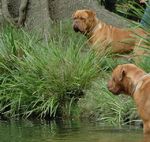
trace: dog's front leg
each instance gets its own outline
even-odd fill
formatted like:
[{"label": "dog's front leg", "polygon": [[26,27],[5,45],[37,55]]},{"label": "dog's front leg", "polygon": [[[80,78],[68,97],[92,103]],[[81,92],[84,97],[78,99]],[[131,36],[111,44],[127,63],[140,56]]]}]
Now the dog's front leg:
[{"label": "dog's front leg", "polygon": [[148,121],[144,121],[144,134],[145,134],[148,135],[146,134],[150,135],[150,120]]}]

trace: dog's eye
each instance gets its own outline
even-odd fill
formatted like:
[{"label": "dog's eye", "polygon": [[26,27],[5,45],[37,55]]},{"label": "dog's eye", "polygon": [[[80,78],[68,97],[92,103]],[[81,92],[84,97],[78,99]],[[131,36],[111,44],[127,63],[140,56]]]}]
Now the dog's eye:
[{"label": "dog's eye", "polygon": [[115,83],[115,78],[113,78],[112,79]]},{"label": "dog's eye", "polygon": [[80,17],[81,20],[85,20],[85,18],[84,17]]}]

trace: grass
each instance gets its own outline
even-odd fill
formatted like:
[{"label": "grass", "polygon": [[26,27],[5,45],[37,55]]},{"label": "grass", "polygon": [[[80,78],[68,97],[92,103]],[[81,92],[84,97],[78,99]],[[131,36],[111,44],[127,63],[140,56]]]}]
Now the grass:
[{"label": "grass", "polygon": [[[86,117],[93,121],[97,121],[105,125],[116,126],[128,125],[132,124],[133,125],[138,124],[135,122],[139,120],[139,119],[135,105],[131,97],[130,97],[123,95],[116,96],[110,93],[107,88],[107,81],[108,79],[103,79],[103,81],[101,80],[97,80],[97,81],[93,83],[93,87],[87,93],[86,97],[79,102],[79,106],[80,106],[82,111],[81,114],[83,114],[83,117]],[[105,73],[106,77],[107,78],[109,78],[109,75]]]},{"label": "grass", "polygon": [[[0,112],[3,116],[10,117],[19,117],[21,116],[27,118],[31,116],[43,118],[62,117],[70,117],[75,109],[76,103],[80,97],[84,96],[84,90],[90,88],[91,82],[97,78],[101,69],[100,65],[103,60],[102,56],[97,57],[94,52],[90,51],[82,51],[84,48],[84,39],[80,39],[76,36],[70,32],[62,34],[61,27],[58,32],[61,36],[53,35],[48,42],[38,42],[38,38],[32,34],[32,36],[21,30],[14,29],[7,27],[2,30],[0,41],[0,52],[1,56],[0,61],[0,70],[1,74],[0,81],[1,82],[0,89]],[[65,35],[68,34],[67,39],[66,39]]]}]

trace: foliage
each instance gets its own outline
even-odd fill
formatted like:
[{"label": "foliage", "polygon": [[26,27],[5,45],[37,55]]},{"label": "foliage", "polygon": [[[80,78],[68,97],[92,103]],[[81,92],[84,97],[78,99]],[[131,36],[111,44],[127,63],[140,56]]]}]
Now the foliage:
[{"label": "foliage", "polygon": [[[118,126],[130,124],[136,124],[136,123],[139,119],[135,105],[131,97],[126,96],[122,95],[116,96],[109,92],[106,86],[107,86],[107,84],[106,79],[103,79],[103,81],[99,80],[93,83],[93,85],[92,89],[88,91],[86,97],[79,102],[79,104],[82,109],[82,110],[81,114],[85,114],[83,115],[90,118],[90,120],[95,120],[106,125],[114,125]],[[105,73],[106,78],[109,78],[109,75]]]},{"label": "foliage", "polygon": [[39,39],[34,35],[31,36],[24,31],[10,28],[11,27],[5,27],[1,33],[0,44],[0,70],[1,74],[0,81],[1,82],[0,89],[0,113],[8,117],[21,116],[26,117],[33,116],[45,118],[46,117],[67,116],[71,116],[71,108],[74,107],[79,98],[84,95],[84,90],[90,87],[91,82],[99,76],[100,68],[100,64],[103,59],[102,56],[97,57],[94,52],[90,51],[82,51],[83,47],[84,40],[74,36],[74,34],[68,33],[67,40],[65,36],[67,34],[62,32],[64,31],[59,30],[61,36],[57,37],[58,36],[53,35],[48,42],[44,41],[39,41]]},{"label": "foliage", "polygon": [[[144,55],[141,55],[140,57],[140,61],[138,60],[137,59],[136,64],[142,68],[147,72],[150,72],[150,65],[149,67],[150,63],[150,55],[149,57],[150,53],[150,47],[149,49],[150,45],[150,29],[148,27],[144,27],[142,24],[142,27],[145,31],[146,33],[146,37],[137,36],[139,37],[136,37],[140,39],[142,43],[140,47],[138,48],[141,49],[143,52],[144,50]],[[150,24],[150,19],[147,18],[146,20],[148,21],[146,21],[149,26]]]},{"label": "foliage", "polygon": [[123,16],[132,20],[139,21],[140,21],[141,17],[142,17],[145,6],[144,4],[139,4],[139,1],[130,0],[130,1],[125,2],[121,2],[117,4],[117,9],[118,13],[122,14]]}]

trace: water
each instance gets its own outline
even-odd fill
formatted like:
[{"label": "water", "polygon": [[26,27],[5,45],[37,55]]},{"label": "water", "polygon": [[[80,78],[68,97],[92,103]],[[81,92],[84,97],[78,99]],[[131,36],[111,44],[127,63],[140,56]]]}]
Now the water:
[{"label": "water", "polygon": [[77,121],[56,121],[48,122],[42,121],[44,122],[34,121],[29,121],[25,120],[27,121],[9,121],[11,122],[5,121],[0,121],[0,142],[150,142],[150,137],[148,138],[144,138],[142,133],[142,129],[137,128],[139,129],[128,127],[119,129],[119,128],[108,127],[101,125],[97,123],[93,123]]}]

